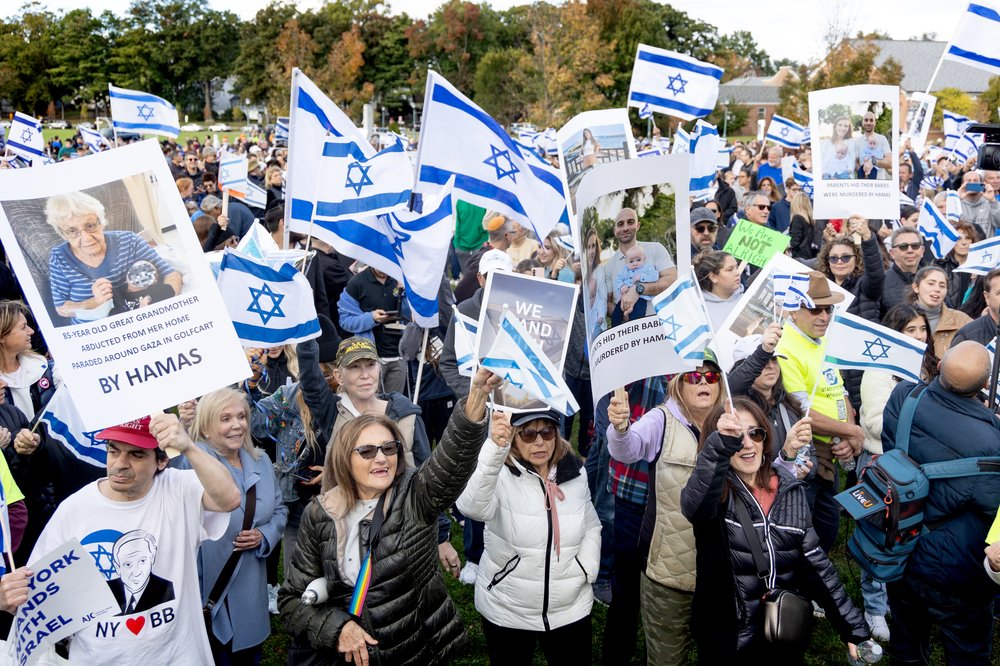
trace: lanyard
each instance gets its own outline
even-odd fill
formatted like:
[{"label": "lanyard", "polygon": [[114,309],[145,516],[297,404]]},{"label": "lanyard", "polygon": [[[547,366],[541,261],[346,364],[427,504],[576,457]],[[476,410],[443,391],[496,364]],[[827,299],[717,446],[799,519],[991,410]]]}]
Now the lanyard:
[{"label": "lanyard", "polygon": [[354,588],[348,611],[353,616],[360,618],[370,586],[372,573],[372,554],[378,542],[379,534],[385,519],[384,507],[386,495],[384,492],[378,500],[370,527],[369,547],[361,564]]}]

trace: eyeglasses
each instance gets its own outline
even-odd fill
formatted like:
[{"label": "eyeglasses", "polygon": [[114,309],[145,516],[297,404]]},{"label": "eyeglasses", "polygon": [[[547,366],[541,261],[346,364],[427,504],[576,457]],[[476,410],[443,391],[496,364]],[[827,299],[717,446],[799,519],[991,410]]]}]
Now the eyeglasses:
[{"label": "eyeglasses", "polygon": [[765,441],[767,437],[767,432],[765,428],[761,427],[751,427],[746,430],[746,434],[754,443],[761,443]]},{"label": "eyeglasses", "polygon": [[354,448],[354,451],[360,455],[362,459],[369,460],[374,459],[380,450],[386,457],[396,456],[401,446],[400,442],[395,440],[391,440],[382,443],[381,445],[364,445]]},{"label": "eyeglasses", "polygon": [[60,234],[65,238],[71,240],[76,240],[84,233],[91,235],[96,233],[101,229],[102,225],[98,222],[89,222],[83,225],[82,230],[74,228],[68,229],[60,229]]},{"label": "eyeglasses", "polygon": [[714,232],[716,228],[716,225],[707,224],[705,225],[698,225],[694,227],[695,231],[700,234],[708,234]]},{"label": "eyeglasses", "polygon": [[825,313],[830,313],[833,309],[833,305],[824,305],[811,308],[804,308],[811,314],[815,316]]},{"label": "eyeglasses", "polygon": [[522,442],[529,444],[533,443],[539,435],[546,441],[555,439],[556,430],[554,426],[545,426],[537,430],[529,428],[526,428],[520,431],[518,435]]},{"label": "eyeglasses", "polygon": [[919,242],[914,242],[912,243],[902,243],[892,246],[896,249],[899,249],[904,251],[909,250],[916,251],[924,245]]},{"label": "eyeglasses", "polygon": [[852,254],[846,254],[837,256],[832,255],[828,256],[828,260],[830,264],[839,263],[849,263],[856,256]]},{"label": "eyeglasses", "polygon": [[760,210],[769,210],[771,209],[771,205],[769,204],[754,204],[755,207]]},{"label": "eyeglasses", "polygon": [[708,371],[704,372],[693,371],[682,374],[682,377],[685,382],[695,385],[700,383],[703,378],[709,384],[715,384],[719,382],[721,378],[721,373],[716,371]]}]

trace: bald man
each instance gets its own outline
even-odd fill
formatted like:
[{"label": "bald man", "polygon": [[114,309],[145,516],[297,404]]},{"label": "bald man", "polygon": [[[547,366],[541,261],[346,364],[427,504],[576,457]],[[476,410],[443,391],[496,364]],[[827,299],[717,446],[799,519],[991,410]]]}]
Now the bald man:
[{"label": "bald man", "polygon": [[[948,664],[990,664],[993,599],[1000,591],[984,569],[983,554],[986,536],[1000,504],[1000,474],[932,480],[924,508],[928,532],[921,537],[908,560],[904,578],[888,585],[893,663],[928,664],[930,626],[939,626]],[[973,341],[963,341],[947,351],[940,365],[940,376],[928,384],[915,414],[910,435],[909,456],[920,464],[971,457],[1000,456],[1000,421],[976,396],[989,380],[991,356],[983,346]],[[902,381],[894,390],[883,413],[882,445],[886,451],[894,449],[900,407],[915,385]]]}]

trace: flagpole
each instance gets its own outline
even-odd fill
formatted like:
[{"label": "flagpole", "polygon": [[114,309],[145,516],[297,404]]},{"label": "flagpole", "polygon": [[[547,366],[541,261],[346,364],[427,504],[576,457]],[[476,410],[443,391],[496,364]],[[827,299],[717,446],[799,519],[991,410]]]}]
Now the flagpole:
[{"label": "flagpole", "polygon": [[994,328],[996,336],[994,344],[995,346],[994,355],[992,364],[990,386],[988,402],[989,407],[992,412],[997,412],[995,401],[997,394],[997,383],[1000,376],[1000,354],[997,353],[997,349],[1000,349],[1000,321]]},{"label": "flagpole", "polygon": [[[711,320],[708,316],[708,310],[700,284],[691,272],[692,282],[698,295],[699,300],[701,304],[705,320],[708,324],[709,328],[712,332],[712,338],[714,339],[716,333],[712,327]],[[733,394],[728,379],[728,374],[723,365],[716,360],[716,365],[720,368],[731,412],[735,415],[735,408],[733,402]]]},{"label": "flagpole", "polygon": [[111,85],[109,81],[108,85],[109,99],[109,115],[112,121],[111,126],[113,134],[113,141],[114,143],[113,148],[118,148],[118,143],[117,130],[114,122],[113,111],[113,107],[110,102],[111,98]]},{"label": "flagpole", "polygon": [[425,328],[423,334],[421,347],[417,356],[418,366],[415,385],[412,400],[414,404],[418,403],[423,371],[425,362],[426,353],[426,349],[428,342],[430,328]]}]

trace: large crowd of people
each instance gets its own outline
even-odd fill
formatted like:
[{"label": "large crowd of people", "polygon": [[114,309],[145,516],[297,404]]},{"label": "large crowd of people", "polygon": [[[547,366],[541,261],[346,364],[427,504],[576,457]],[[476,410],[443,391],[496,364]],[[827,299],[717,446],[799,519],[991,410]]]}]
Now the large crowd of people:
[{"label": "large crowd of people", "polygon": [[[103,535],[109,558],[99,563],[125,619],[157,617],[125,638],[87,627],[59,648],[74,663],[258,664],[275,614],[291,637],[288,664],[445,664],[467,651],[470,640],[443,578],[473,586],[488,661],[496,666],[531,664],[537,648],[549,664],[591,664],[598,644],[601,664],[633,664],[641,625],[648,664],[721,663],[735,657],[801,663],[810,638],[781,641],[768,624],[773,594],[789,591],[806,600],[806,614],[825,617],[846,647],[827,662],[836,664],[873,640],[884,644],[894,664],[930,663],[930,628],[937,626],[949,664],[990,664],[1000,573],[1000,544],[986,541],[1000,504],[1000,475],[935,479],[924,504],[926,533],[917,541],[902,579],[886,583],[864,573],[856,596],[847,591],[830,558],[845,518],[835,496],[900,440],[900,406],[915,385],[885,369],[838,371],[823,362],[834,307],[853,294],[848,312],[927,345],[922,371],[923,403],[905,438],[916,463],[1000,455],[1000,421],[986,402],[992,357],[986,349],[1000,326],[1000,267],[982,276],[959,271],[972,244],[1000,231],[999,174],[901,149],[901,192],[909,198],[894,219],[817,219],[798,181],[781,178],[782,147],[736,142],[709,199],[690,202],[691,270],[718,330],[758,275],[724,249],[733,227],[744,220],[790,235],[788,255],[803,264],[810,304],[740,340],[730,370],[710,351],[700,366],[674,375],[651,377],[592,402],[587,339],[623,321],[656,316],[649,302],[678,279],[670,241],[647,234],[635,209],[623,207],[600,230],[584,229],[581,248],[567,248],[568,228],[534,239],[529,228],[499,213],[459,203],[454,245],[442,278],[439,325],[426,333],[409,320],[405,290],[395,279],[313,238],[307,270],[323,332],[316,341],[246,351],[250,377],[241,384],[196,397],[172,411],[96,432],[108,451],[105,471],[79,460],[37,421],[62,379],[8,266],[0,312],[0,481],[7,504],[16,567],[0,578],[0,607],[11,613],[30,597],[31,563],[71,537]],[[478,320],[490,272],[521,272],[582,287],[562,369],[581,410],[576,420],[550,410],[511,414],[488,407],[503,379],[481,368],[470,377],[459,372],[453,311]],[[183,277],[137,234],[105,230],[107,208],[90,194],[52,196],[45,217],[64,242],[53,250],[50,267],[55,311],[70,325],[179,294]],[[218,184],[219,150],[209,141],[163,142],[163,153],[205,252],[235,246],[258,220],[279,242],[284,234],[282,185],[289,153],[267,135],[237,139],[228,149],[249,156],[249,176],[268,196],[259,208],[231,198],[224,210]],[[928,199],[942,210],[950,190],[960,197],[959,243],[938,259],[916,226],[915,204]],[[893,162],[880,143],[858,156],[848,126],[831,142],[845,141],[847,165],[823,165],[853,177],[884,177]],[[162,291],[137,293],[113,282],[122,262],[148,261]],[[602,636],[594,636],[594,602],[608,606]],[[790,151],[802,168],[812,168],[809,144]],[[81,142],[67,141],[52,149],[71,160]],[[602,150],[595,140],[585,155],[596,163]]]}]

